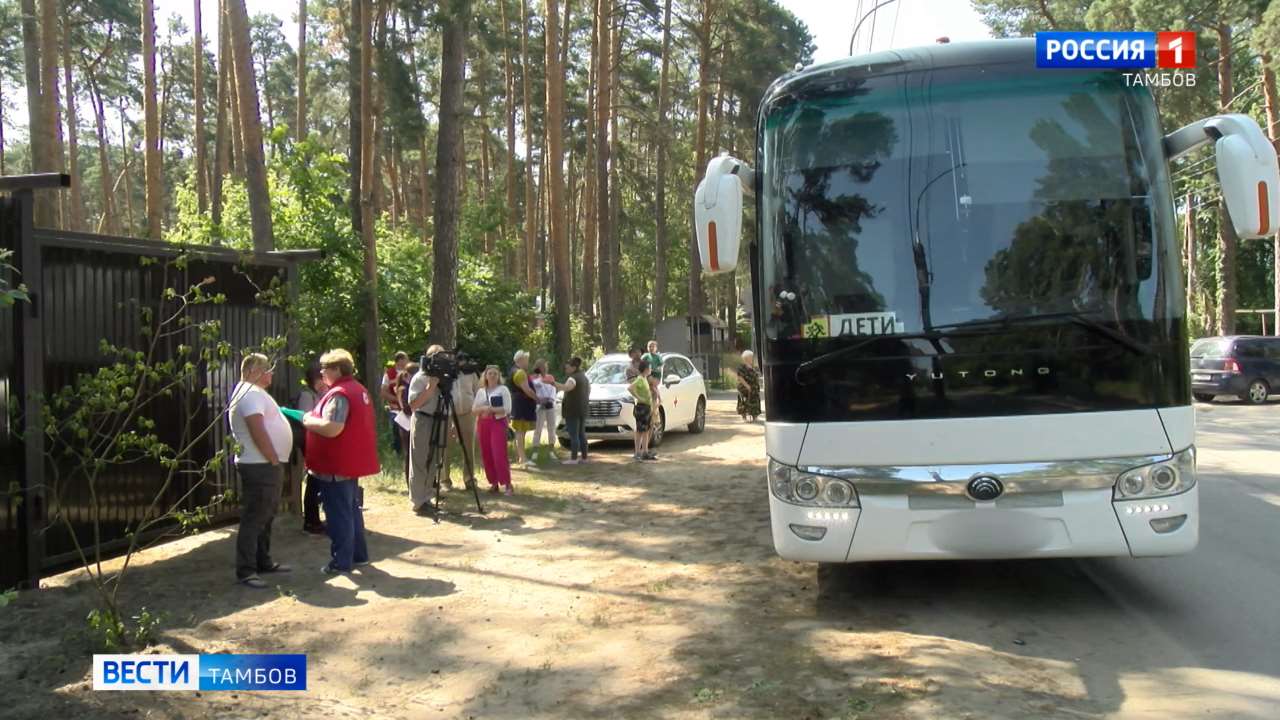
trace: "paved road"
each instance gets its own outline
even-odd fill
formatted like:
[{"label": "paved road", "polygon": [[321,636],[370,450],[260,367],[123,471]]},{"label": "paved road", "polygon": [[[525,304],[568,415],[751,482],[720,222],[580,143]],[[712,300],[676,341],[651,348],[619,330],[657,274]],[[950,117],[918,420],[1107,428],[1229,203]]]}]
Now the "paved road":
[{"label": "paved road", "polygon": [[855,591],[828,602],[827,613],[875,612],[894,613],[908,631],[979,644],[1050,667],[1079,683],[1078,700],[1062,710],[1069,716],[1155,718],[1280,718],[1280,495],[1280,403],[1256,407],[1230,402],[1197,406],[1202,519],[1200,547],[1192,555],[1160,559],[1104,559],[1002,563],[889,563],[852,567],[840,579]]}]

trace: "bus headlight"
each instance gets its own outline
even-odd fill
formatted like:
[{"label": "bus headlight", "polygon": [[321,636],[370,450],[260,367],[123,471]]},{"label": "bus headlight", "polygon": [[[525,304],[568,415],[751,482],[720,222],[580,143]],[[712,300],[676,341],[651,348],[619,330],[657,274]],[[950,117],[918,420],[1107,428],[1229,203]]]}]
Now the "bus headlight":
[{"label": "bus headlight", "polygon": [[1162,462],[1131,469],[1121,474],[1117,479],[1115,487],[1115,500],[1125,500],[1158,497],[1178,494],[1193,488],[1196,482],[1195,449],[1191,447]]},{"label": "bus headlight", "polygon": [[856,491],[852,484],[845,480],[802,471],[797,467],[781,463],[771,458],[768,465],[769,484],[771,493],[780,500],[797,505],[821,507],[860,507]]}]

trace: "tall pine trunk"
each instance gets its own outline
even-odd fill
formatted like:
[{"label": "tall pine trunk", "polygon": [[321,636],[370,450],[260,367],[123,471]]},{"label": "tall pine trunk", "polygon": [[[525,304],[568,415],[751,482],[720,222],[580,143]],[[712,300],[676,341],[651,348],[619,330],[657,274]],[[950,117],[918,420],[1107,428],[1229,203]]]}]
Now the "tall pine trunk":
[{"label": "tall pine trunk", "polygon": [[621,324],[621,308],[628,304],[623,294],[625,289],[621,279],[620,219],[621,215],[621,137],[619,131],[619,109],[622,104],[621,70],[627,7],[625,3],[615,6],[617,22],[613,28],[610,49],[612,56],[610,68],[611,77],[612,101],[609,110],[610,135],[609,140],[611,161],[609,171],[609,212],[611,232],[608,237],[609,244],[608,269],[610,276],[611,297],[609,302],[611,325],[616,328]]},{"label": "tall pine trunk", "polygon": [[[708,160],[707,155],[707,138],[709,117],[712,45],[712,20],[715,8],[712,0],[702,0],[702,14],[700,27],[697,34],[698,56],[697,121],[696,128],[694,186],[703,178]],[[690,315],[702,315],[706,303],[701,274],[701,265],[694,233],[690,232],[687,246],[689,261],[689,294],[688,311]]]},{"label": "tall pine trunk", "polygon": [[362,236],[362,214],[360,201],[362,170],[362,142],[363,134],[361,112],[361,95],[363,43],[361,34],[364,21],[366,0],[350,0],[350,10],[348,26],[348,76],[349,158],[349,199],[352,228],[356,236]]},{"label": "tall pine trunk", "polygon": [[529,77],[531,68],[527,44],[527,35],[530,31],[527,6],[528,0],[519,0],[521,7],[521,28],[519,33],[521,48],[521,71],[523,91],[523,116],[525,157],[525,228],[523,245],[525,257],[525,286],[527,290],[532,290],[538,285],[535,244],[535,212],[534,207],[537,200],[534,193],[532,123]]},{"label": "tall pine trunk", "polygon": [[109,142],[106,131],[105,108],[100,89],[95,75],[89,74],[89,81],[95,120],[101,193],[102,211],[101,219],[96,229],[98,233],[120,234],[113,198],[114,188],[111,177],[109,158]]},{"label": "tall pine trunk", "polygon": [[581,202],[584,213],[584,230],[582,242],[581,269],[581,281],[578,288],[579,313],[586,319],[586,330],[589,337],[596,337],[596,321],[594,309],[597,237],[595,196],[596,188],[596,149],[595,145],[599,52],[599,34],[597,28],[599,21],[599,8],[597,3],[591,2],[592,33],[588,79],[588,100],[586,108],[584,170],[584,189]]},{"label": "tall pine trunk", "polygon": [[[46,159],[46,171],[61,172],[65,169],[61,131],[61,121],[58,72],[59,66],[58,0],[41,0],[41,83],[42,117],[41,124],[33,127],[40,127],[45,135]],[[51,195],[49,227],[60,226],[65,222],[65,202],[61,194],[45,193],[46,197]]]},{"label": "tall pine trunk", "polygon": [[83,204],[78,152],[78,120],[76,98],[74,87],[69,13],[65,4],[62,17],[63,23],[62,46],[65,95],[66,99],[66,116],[68,159],[68,171],[71,181],[68,197],[68,210],[64,226],[70,230],[80,230],[83,225]]},{"label": "tall pine trunk", "polygon": [[258,106],[258,97],[251,52],[248,20],[244,0],[227,0],[230,8],[229,15],[233,58],[237,83],[236,94],[239,101],[243,139],[243,150],[254,252],[267,252],[274,249],[270,201],[267,184],[261,125]]},{"label": "tall pine trunk", "polygon": [[[1218,298],[1217,335],[1233,335],[1235,331],[1237,240],[1224,202],[1219,201],[1219,249],[1217,266],[1218,282]],[[1221,112],[1229,112],[1229,106],[1233,96],[1231,41],[1232,37],[1231,27],[1221,22],[1215,29],[1217,34],[1219,54],[1218,71],[1218,87]]]},{"label": "tall pine trunk", "polygon": [[[1269,137],[1274,145],[1280,142],[1280,100],[1277,96],[1274,57],[1270,52],[1262,54],[1262,82],[1264,97],[1264,105]],[[1273,326],[1273,334],[1280,337],[1280,232],[1277,232],[1273,239],[1273,306],[1275,310]]]},{"label": "tall pine trunk", "polygon": [[571,302],[568,240],[566,233],[566,221],[563,132],[564,96],[564,70],[560,55],[559,20],[558,0],[545,0],[545,53],[547,68],[546,97],[547,138],[548,154],[545,164],[548,170],[549,196],[548,212],[549,240],[553,260],[555,317],[555,349],[558,358],[563,361],[570,357],[571,349],[570,322]]},{"label": "tall pine trunk", "polygon": [[609,270],[611,249],[612,227],[610,212],[610,156],[609,125],[612,103],[612,50],[613,0],[597,0],[597,39],[599,60],[597,67],[596,147],[596,179],[595,212],[597,239],[598,278],[602,337],[605,352],[614,352],[618,343],[617,323],[613,313],[613,295],[612,274]]},{"label": "tall pine trunk", "polygon": [[[504,76],[506,95],[506,137],[507,151],[505,167],[505,184],[506,210],[504,222],[503,237],[509,243],[519,235],[516,193],[515,162],[515,147],[516,143],[515,128],[516,113],[515,84],[510,45],[507,12],[508,0],[498,0],[500,7],[500,18],[503,36]],[[519,249],[509,252],[513,261],[509,269],[510,275],[516,278],[523,278],[525,259],[523,252]]]},{"label": "tall pine trunk", "polygon": [[307,0],[299,0],[298,21],[299,26],[296,73],[297,77],[297,94],[295,128],[295,138],[301,140],[307,137],[307,36],[307,27],[308,17]]},{"label": "tall pine trunk", "polygon": [[459,171],[462,159],[461,133],[463,120],[467,30],[471,11],[469,0],[449,0],[442,31],[441,82],[436,173],[437,189],[435,196],[435,235],[433,251],[434,268],[429,337],[430,341],[448,347],[456,346],[459,197],[458,193]]},{"label": "tall pine trunk", "polygon": [[381,366],[379,360],[375,208],[376,199],[374,185],[380,179],[376,176],[375,157],[376,152],[375,129],[373,121],[374,107],[372,67],[373,45],[373,20],[366,12],[371,9],[367,4],[361,14],[359,25],[355,27],[360,43],[360,80],[361,136],[359,150],[361,161],[360,193],[361,233],[364,256],[363,268],[364,272],[364,372],[367,382],[376,383],[381,376]]},{"label": "tall pine trunk", "polygon": [[665,0],[664,8],[662,56],[659,83],[657,117],[658,140],[657,147],[655,201],[655,245],[656,255],[653,310],[655,328],[666,317],[667,261],[666,256],[668,244],[666,221],[665,188],[666,182],[667,150],[669,139],[669,126],[667,105],[669,94],[669,68],[671,45],[671,14],[672,0]]},{"label": "tall pine trunk", "polygon": [[207,205],[208,184],[207,179],[206,140],[204,121],[205,100],[204,91],[204,41],[202,23],[202,0],[194,0],[193,5],[194,36],[193,41],[193,81],[195,165],[194,170],[196,182],[198,209],[202,215],[206,211]]},{"label": "tall pine trunk", "polygon": [[230,109],[231,81],[231,58],[229,34],[227,29],[226,14],[222,0],[219,4],[218,22],[219,40],[217,63],[218,81],[214,145],[214,161],[210,184],[211,206],[211,218],[213,229],[213,244],[221,245],[222,233],[223,183],[231,163],[231,132],[228,115]]},{"label": "tall pine trunk", "polygon": [[[43,122],[43,112],[40,37],[35,0],[21,0],[24,65],[27,94],[28,128],[40,128]],[[35,172],[48,171],[50,167],[45,134],[37,132],[29,132],[30,142],[30,171]],[[34,194],[34,225],[48,227],[53,225],[55,199],[47,192]]]},{"label": "tall pine trunk", "polygon": [[161,238],[164,203],[162,184],[163,172],[160,149],[160,126],[157,91],[156,60],[156,32],[154,12],[154,0],[143,0],[142,13],[144,87],[143,99],[144,109],[144,158],[145,182],[146,236],[157,241]]}]

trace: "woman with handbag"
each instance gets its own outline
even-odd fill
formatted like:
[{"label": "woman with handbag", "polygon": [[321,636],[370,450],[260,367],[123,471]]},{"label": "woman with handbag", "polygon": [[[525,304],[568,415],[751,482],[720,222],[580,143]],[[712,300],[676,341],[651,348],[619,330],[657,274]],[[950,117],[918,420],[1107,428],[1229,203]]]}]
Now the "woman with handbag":
[{"label": "woman with handbag", "polygon": [[512,400],[511,392],[503,383],[497,366],[489,365],[484,372],[481,385],[475,397],[473,412],[477,419],[476,436],[486,476],[489,480],[491,493],[513,494],[510,463],[507,453],[507,426]]}]

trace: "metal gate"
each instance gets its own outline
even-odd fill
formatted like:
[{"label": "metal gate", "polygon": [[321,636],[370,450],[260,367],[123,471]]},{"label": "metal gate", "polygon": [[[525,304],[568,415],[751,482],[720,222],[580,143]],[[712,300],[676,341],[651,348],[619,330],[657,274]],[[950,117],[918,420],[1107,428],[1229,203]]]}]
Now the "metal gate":
[{"label": "metal gate", "polygon": [[[14,251],[18,278],[27,285],[31,300],[0,311],[0,471],[0,590],[18,584],[35,585],[41,576],[77,561],[72,534],[87,548],[93,548],[92,506],[87,488],[72,482],[63,485],[61,507],[54,506],[45,481],[60,470],[46,455],[45,435],[25,429],[42,427],[43,401],[75,381],[79,374],[95,370],[107,361],[100,348],[102,339],[121,347],[143,346],[143,325],[129,304],[158,307],[165,287],[186,288],[200,278],[214,278],[209,290],[227,296],[224,304],[199,306],[195,320],[221,320],[223,338],[232,344],[236,356],[215,367],[201,367],[200,380],[151,417],[164,432],[175,432],[177,414],[185,408],[197,413],[197,426],[221,414],[238,374],[239,351],[273,335],[288,335],[291,353],[296,342],[282,309],[260,303],[259,292],[276,277],[294,287],[296,260],[318,257],[318,253],[270,253],[248,256],[225,248],[180,246],[128,238],[32,228],[31,218],[32,189],[58,182],[56,176],[29,176],[27,186],[15,185],[21,178],[0,178],[0,190],[12,190],[9,196],[0,195],[0,246]],[[140,463],[110,469],[97,480],[102,550],[112,552],[128,546],[127,533],[162,487],[167,472],[157,464]],[[216,477],[206,478],[184,502],[189,509],[208,504],[216,488],[235,487],[235,475],[226,464]],[[272,393],[281,399],[296,382],[297,374],[286,364],[287,371],[277,373]],[[207,459],[221,445],[227,428],[222,423],[194,460]],[[163,263],[143,264],[143,258],[172,259],[181,253],[189,259],[184,268],[164,270]],[[193,479],[170,486],[165,500],[178,503],[193,486]],[[234,516],[236,507],[215,506],[215,521]],[[71,519],[71,531],[62,523],[49,524],[59,511]],[[204,401],[204,388],[213,389],[213,402]]]}]

